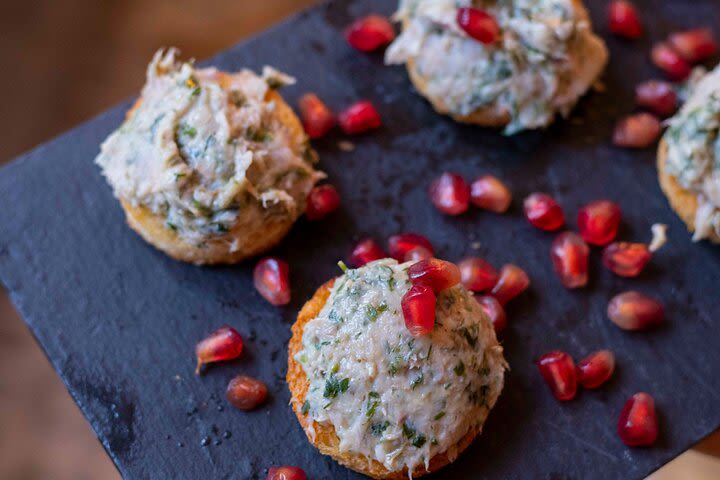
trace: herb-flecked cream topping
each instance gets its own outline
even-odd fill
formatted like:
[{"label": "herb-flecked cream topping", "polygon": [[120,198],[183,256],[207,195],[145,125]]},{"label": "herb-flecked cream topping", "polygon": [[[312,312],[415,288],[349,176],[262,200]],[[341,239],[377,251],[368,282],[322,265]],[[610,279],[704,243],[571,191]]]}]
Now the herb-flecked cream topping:
[{"label": "herb-flecked cream topping", "polygon": [[[249,224],[261,222],[266,215],[298,216],[304,208],[302,201],[321,174],[312,169],[314,154],[304,136],[294,135],[279,118],[270,91],[294,79],[266,66],[261,77],[247,69],[230,75],[212,68],[197,69],[191,62],[179,62],[175,48],[157,52],[148,67],[146,83],[142,90],[141,101],[118,130],[111,134],[103,144],[96,160],[112,187],[116,196],[134,207],[142,207],[165,219],[165,225],[190,243],[199,244],[209,238],[222,236],[240,221]],[[261,205],[250,210],[247,205]],[[245,218],[249,214],[261,218]]]},{"label": "herb-flecked cream topping", "polygon": [[[447,110],[457,115],[467,116],[481,108],[510,113],[511,121],[506,128],[508,135],[524,129],[542,127],[551,123],[556,113],[567,114],[595,78],[577,80],[598,69],[590,62],[599,62],[603,66],[607,56],[604,44],[593,32],[585,11],[570,0],[401,0],[396,18],[404,23],[403,32],[389,48],[386,54],[386,63],[397,64],[412,61],[418,74],[427,80],[426,90],[430,97],[441,98]],[[456,16],[459,7],[475,7],[487,12],[495,18],[501,30],[501,38],[496,44],[486,45],[471,38],[457,25]]]},{"label": "herb-flecked cream topping", "polygon": [[669,127],[664,136],[667,146],[667,156],[665,165],[667,173],[673,176],[683,188],[692,192],[697,196],[698,204],[696,215],[694,240],[700,240],[708,237],[713,232],[720,237],[720,66],[699,79],[695,79],[688,88],[688,97],[686,102],[678,113],[669,122]]},{"label": "herb-flecked cream topping", "polygon": [[[309,389],[301,412],[316,422],[332,424],[340,441],[339,450],[357,453],[383,464],[388,470],[397,471],[407,466],[410,474],[418,465],[428,465],[432,456],[446,451],[452,460],[457,454],[454,446],[472,428],[480,429],[502,388],[505,363],[490,322],[472,296],[460,285],[438,294],[435,328],[429,335],[417,338],[411,336],[404,325],[400,301],[410,287],[407,269],[411,263],[399,264],[394,260],[384,259],[345,273],[335,281],[328,299],[319,315],[305,325],[302,340],[303,349],[294,357],[302,366],[309,380]],[[307,433],[314,435],[311,421]]]}]

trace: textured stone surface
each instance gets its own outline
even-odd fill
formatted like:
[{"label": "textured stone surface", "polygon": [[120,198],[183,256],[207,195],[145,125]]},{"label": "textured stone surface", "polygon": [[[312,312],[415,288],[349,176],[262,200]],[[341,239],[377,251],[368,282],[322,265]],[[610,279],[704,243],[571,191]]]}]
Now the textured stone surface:
[{"label": "textured stone surface", "polygon": [[[376,102],[385,122],[383,130],[354,139],[355,151],[341,152],[335,135],[317,143],[324,169],[343,194],[343,209],[328,220],[312,224],[301,221],[276,252],[291,262],[294,300],[287,309],[275,309],[253,292],[250,264],[229,268],[202,269],[174,262],[146,245],[124,225],[122,213],[92,161],[103,138],[120,123],[126,104],[33,151],[0,172],[0,279],[124,476],[131,478],[262,478],[266,466],[282,463],[303,465],[311,478],[360,478],[320,455],[307,443],[287,404],[289,395],[283,381],[289,325],[302,303],[323,281],[337,273],[336,262],[359,236],[372,235],[379,239],[406,229],[426,234],[442,256],[454,261],[474,251],[498,264],[512,261],[526,268],[533,282],[532,291],[509,308],[511,324],[503,338],[511,368],[505,390],[480,439],[440,478],[641,478],[720,426],[717,322],[720,251],[704,244],[694,246],[660,192],[655,177],[652,151],[628,152],[607,146],[615,118],[630,111],[633,84],[656,75],[648,59],[649,39],[633,44],[609,39],[613,59],[605,78],[606,92],[589,95],[571,118],[545,131],[504,138],[494,131],[456,125],[437,115],[412,91],[402,68],[383,68],[380,55],[357,54],[341,41],[342,28],[355,16],[372,11],[390,12],[386,1],[338,1],[300,16],[212,60],[226,70],[269,63],[298,77],[299,83],[285,92],[292,104],[303,91],[316,90],[335,109],[363,96]],[[630,240],[648,240],[650,224],[660,221],[670,225],[670,242],[638,280],[617,279],[600,267],[598,252],[593,252],[590,288],[577,292],[564,291],[555,277],[547,254],[552,236],[531,229],[521,217],[520,198],[534,190],[549,191],[565,206],[574,227],[573,214],[584,202],[603,196],[620,202],[626,214],[621,236]],[[450,169],[469,176],[491,172],[505,178],[517,197],[509,215],[500,217],[475,211],[459,218],[442,217],[428,204],[425,191],[431,176]],[[531,361],[551,348],[563,348],[578,357],[602,346],[617,351],[619,374],[601,391],[581,393],[576,401],[560,405],[550,397]],[[633,287],[663,298],[669,311],[666,327],[636,336],[618,330],[604,318],[607,299],[616,292]],[[656,448],[625,449],[615,435],[616,417],[626,398],[639,389],[654,394],[661,414],[661,438]],[[658,39],[676,27],[718,23],[720,10],[711,0],[690,3],[641,1],[650,38]],[[248,338],[247,353],[241,360],[212,368],[201,378],[193,376],[195,341],[224,322],[233,325]],[[265,379],[273,395],[268,407],[249,414],[224,408],[223,391],[228,379],[239,371]],[[604,6],[598,3],[592,13],[603,34]],[[223,443],[200,446],[205,435]]]}]

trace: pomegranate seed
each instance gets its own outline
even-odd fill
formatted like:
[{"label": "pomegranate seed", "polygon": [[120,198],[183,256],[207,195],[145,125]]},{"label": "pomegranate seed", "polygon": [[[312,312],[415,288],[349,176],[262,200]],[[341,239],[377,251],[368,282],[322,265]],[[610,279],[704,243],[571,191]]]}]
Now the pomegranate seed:
[{"label": "pomegranate seed", "polygon": [[657,139],[662,131],[661,122],[653,115],[642,112],[625,117],[619,121],[616,125],[613,136],[613,144],[620,147],[629,148],[644,148],[653,144]]},{"label": "pomegranate seed", "polygon": [[323,218],[337,209],[340,204],[340,197],[335,187],[331,185],[325,185],[317,186],[312,189],[308,195],[307,199],[306,216],[310,221],[318,220]]},{"label": "pomegranate seed", "polygon": [[577,378],[579,383],[584,387],[589,389],[593,389],[598,387],[607,381],[611,376],[615,367],[615,358],[613,353],[608,350],[600,350],[589,355],[577,363]]},{"label": "pomegranate seed", "polygon": [[334,126],[336,122],[336,118],[330,109],[314,93],[307,93],[300,98],[299,103],[299,107],[305,132],[312,139],[317,139],[326,135]]},{"label": "pomegranate seed", "polygon": [[196,351],[197,363],[196,374],[200,373],[201,369],[205,364],[209,363],[237,358],[241,353],[243,349],[243,341],[241,335],[233,328],[226,325],[214,331],[196,345]]},{"label": "pomegranate seed", "polygon": [[465,212],[469,208],[470,196],[470,190],[466,182],[460,175],[452,173],[444,173],[433,181],[430,187],[429,192],[430,197],[433,204],[438,210],[447,215],[458,215]]},{"label": "pomegranate seed", "polygon": [[536,363],[541,375],[553,394],[558,400],[565,401],[571,400],[575,397],[577,390],[576,368],[572,358],[567,353],[560,351],[552,351],[541,356]]},{"label": "pomegranate seed", "polygon": [[640,243],[614,242],[606,247],[603,251],[602,257],[602,261],[606,268],[615,274],[622,277],[635,277],[639,275],[651,258],[652,254],[647,245]]},{"label": "pomegranate seed", "polygon": [[577,218],[578,227],[580,234],[585,241],[593,245],[601,246],[609,243],[616,237],[621,218],[621,208],[615,203],[608,200],[598,200],[590,203],[581,208],[578,213]]},{"label": "pomegranate seed", "polygon": [[355,103],[340,113],[338,119],[340,126],[345,133],[350,135],[362,133],[372,129],[380,128],[381,124],[381,119],[379,114],[371,102],[366,100],[362,100]]},{"label": "pomegranate seed", "polygon": [[386,254],[374,239],[365,239],[357,244],[353,249],[348,261],[355,267],[360,267],[370,262],[381,259],[386,258]]},{"label": "pomegranate seed", "polygon": [[551,196],[544,193],[533,193],[524,200],[524,210],[526,217],[531,224],[536,227],[546,231],[553,231],[558,229],[564,225],[565,220],[563,210]]},{"label": "pomegranate seed", "polygon": [[671,115],[676,111],[678,104],[678,100],[677,95],[672,85],[667,82],[655,80],[650,80],[640,84],[636,87],[635,94],[636,104],[641,107],[647,108],[656,114],[662,117],[667,117]]},{"label": "pomegranate seed", "polygon": [[287,305],[290,301],[289,268],[287,263],[281,259],[270,257],[266,257],[258,262],[254,270],[254,284],[259,293],[269,302],[273,305]]},{"label": "pomegranate seed", "polygon": [[622,329],[633,331],[646,329],[655,325],[662,323],[664,316],[664,307],[660,302],[643,294],[636,291],[629,291],[617,295],[611,299],[608,305],[607,312],[608,316],[612,322]]},{"label": "pomegranate seed", "polygon": [[674,50],[666,43],[662,42],[655,45],[652,49],[651,54],[651,58],[654,64],[668,75],[672,79],[678,81],[685,80],[689,75],[691,71],[691,66]]},{"label": "pomegranate seed", "polygon": [[293,466],[283,466],[279,467],[271,467],[268,472],[268,477],[267,475],[266,480],[307,480],[306,474],[303,469]]},{"label": "pomegranate seed", "polygon": [[638,39],[642,34],[642,27],[637,10],[633,4],[625,0],[613,0],[609,5],[608,11],[609,23],[609,27],[611,32],[617,35],[631,39]]},{"label": "pomegranate seed", "polygon": [[589,247],[581,237],[573,232],[563,232],[553,241],[551,249],[551,256],[554,268],[560,278],[562,284],[569,289],[582,287],[588,284],[588,273]]},{"label": "pomegranate seed", "polygon": [[471,201],[477,207],[497,213],[503,213],[508,210],[512,199],[512,194],[505,184],[497,178],[493,176],[486,175],[477,178],[471,185]]},{"label": "pomegranate seed", "polygon": [[403,297],[401,303],[402,311],[406,327],[412,336],[416,337],[428,334],[432,331],[435,321],[436,295],[430,287],[423,285],[413,285]]},{"label": "pomegranate seed", "polygon": [[519,295],[529,287],[530,283],[529,279],[524,270],[517,266],[512,264],[506,264],[501,269],[498,281],[491,291],[491,295],[494,297],[504,306],[511,300]]},{"label": "pomegranate seed", "polygon": [[504,308],[496,298],[491,296],[475,296],[475,298],[483,310],[489,317],[493,325],[496,334],[500,334],[505,328],[507,324],[506,314]]},{"label": "pomegranate seed", "polygon": [[407,252],[403,260],[404,262],[411,261],[416,262],[428,259],[433,258],[433,253],[425,247],[420,246],[416,246]]},{"label": "pomegranate seed", "polygon": [[456,21],[459,27],[464,31],[472,38],[484,44],[491,44],[496,42],[500,35],[500,29],[495,18],[486,12],[472,7],[463,7],[458,9],[456,17]]},{"label": "pomegranate seed", "polygon": [[345,32],[347,42],[355,49],[365,52],[369,52],[389,44],[395,39],[395,32],[393,26],[387,18],[377,14],[373,14],[359,19],[352,23]]},{"label": "pomegranate seed", "polygon": [[686,61],[692,63],[698,63],[712,57],[717,51],[717,45],[712,32],[709,28],[700,28],[687,31],[673,33],[668,38],[668,42],[670,46],[675,51]]},{"label": "pomegranate seed", "polygon": [[476,292],[480,292],[491,289],[498,281],[499,275],[496,269],[486,261],[478,257],[468,257],[459,262],[458,266],[460,270],[462,284],[469,290]]},{"label": "pomegranate seed", "polygon": [[618,434],[623,442],[629,446],[649,446],[655,443],[658,435],[658,423],[655,408],[655,403],[652,396],[644,392],[640,392],[633,395],[625,404],[620,414],[618,422]]},{"label": "pomegranate seed", "polygon": [[452,287],[460,283],[461,276],[459,268],[453,263],[442,260],[432,258],[430,259],[422,260],[409,267],[408,271],[408,275],[413,285],[424,285],[432,288],[436,294],[444,290]]},{"label": "pomegranate seed", "polygon": [[400,262],[404,261],[409,252],[416,247],[422,247],[430,252],[432,257],[434,254],[434,250],[432,245],[426,237],[415,233],[408,232],[391,236],[388,240],[388,250],[390,256]]},{"label": "pomegranate seed", "polygon": [[232,405],[241,410],[252,410],[265,401],[268,392],[266,386],[262,381],[243,375],[239,375],[231,380],[228,385],[226,392],[226,398]]}]

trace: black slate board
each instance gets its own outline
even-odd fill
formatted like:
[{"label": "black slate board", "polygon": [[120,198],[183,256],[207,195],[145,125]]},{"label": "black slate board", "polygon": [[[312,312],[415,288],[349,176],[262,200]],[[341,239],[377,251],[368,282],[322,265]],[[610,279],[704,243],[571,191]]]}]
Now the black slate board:
[{"label": "black slate board", "polygon": [[[292,104],[303,91],[317,91],[334,108],[366,96],[378,105],[385,124],[381,130],[356,139],[353,153],[340,152],[335,135],[317,143],[322,167],[343,194],[343,210],[321,223],[300,222],[276,252],[292,265],[293,303],[282,310],[266,304],[252,288],[251,263],[229,268],[199,268],[175,262],[143,243],[124,223],[123,214],[93,162],[100,142],[120,123],[129,102],[32,151],[0,172],[0,276],[12,299],[125,478],[264,478],[264,468],[274,464],[303,465],[311,478],[361,478],[318,453],[307,442],[289,407],[284,377],[289,326],[300,306],[322,282],[338,273],[335,263],[362,234],[382,239],[401,230],[427,234],[443,257],[455,260],[474,252],[470,244],[480,242],[478,253],[499,265],[512,260],[527,269],[533,282],[532,291],[509,307],[511,326],[502,338],[511,368],[504,392],[482,435],[459,460],[434,478],[573,479],[642,478],[720,426],[720,364],[719,319],[720,248],[691,243],[683,225],[671,212],[656,183],[653,151],[632,152],[613,149],[607,144],[616,117],[630,111],[633,84],[657,75],[647,58],[650,44],[676,28],[720,23],[720,7],[711,0],[689,2],[638,0],[649,33],[636,44],[608,38],[613,60],[604,78],[608,91],[585,98],[571,118],[546,130],[506,138],[493,131],[461,126],[437,115],[411,89],[403,68],[383,68],[380,54],[360,55],[342,42],[341,30],[356,16],[374,11],[390,13],[393,1],[336,1],[307,12],[254,39],[217,56],[211,63],[228,70],[271,64],[298,77],[298,85],[284,91]],[[621,238],[646,242],[652,222],[670,224],[670,242],[641,277],[632,281],[615,278],[599,266],[599,252],[593,251],[591,287],[574,293],[560,287],[547,256],[552,236],[532,229],[522,218],[518,200],[535,189],[554,193],[571,217],[584,202],[604,196],[619,201],[625,210]],[[428,180],[445,169],[471,176],[488,171],[506,179],[517,197],[510,215],[500,217],[475,211],[456,219],[441,216],[429,204],[425,194]],[[581,392],[576,400],[562,405],[550,397],[533,366],[533,358],[556,347],[578,356],[605,346],[616,351],[620,368],[612,381],[598,392]],[[665,299],[668,325],[650,333],[628,334],[611,325],[604,313],[610,295],[633,287]],[[626,398],[636,391],[651,391],[659,406],[662,435],[657,445],[648,449],[626,449],[615,435],[616,418]],[[194,376],[194,342],[224,322],[237,327],[248,341],[242,360],[211,368],[203,378]],[[223,396],[228,379],[241,371],[267,380],[273,396],[268,406],[251,414],[227,408]],[[595,22],[604,37],[604,2],[589,2]],[[212,444],[200,446],[207,435]]]}]

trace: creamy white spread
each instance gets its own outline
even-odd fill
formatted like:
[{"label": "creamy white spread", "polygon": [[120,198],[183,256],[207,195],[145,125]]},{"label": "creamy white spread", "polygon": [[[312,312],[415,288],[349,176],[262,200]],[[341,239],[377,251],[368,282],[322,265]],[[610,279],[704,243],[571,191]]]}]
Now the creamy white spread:
[{"label": "creamy white spread", "polygon": [[[275,102],[268,97],[269,90],[294,80],[267,66],[260,77],[248,69],[229,75],[214,68],[196,69],[191,62],[177,61],[177,50],[157,51],[147,70],[147,81],[142,90],[141,102],[119,129],[106,139],[96,160],[118,198],[135,207],[143,207],[165,219],[165,224],[187,242],[198,245],[211,238],[220,237],[233,228],[240,219],[247,225],[258,219],[243,218],[246,209],[256,216],[285,215],[297,218],[304,209],[304,199],[320,175],[311,168],[316,156],[305,139],[293,134],[277,116]],[[260,210],[243,208],[252,203],[261,204]]]},{"label": "creamy white spread", "polygon": [[698,204],[695,220],[695,231],[693,239],[697,241],[709,237],[713,232],[720,236],[720,65],[689,87],[687,100],[679,112],[668,122],[669,126],[664,137],[668,148],[665,166],[667,173],[673,176],[683,188],[692,192],[697,196]]},{"label": "creamy white spread", "polygon": [[[403,32],[386,52],[386,63],[397,64],[412,60],[417,73],[427,81],[427,94],[432,98],[441,98],[448,112],[465,117],[480,109],[487,108],[497,113],[506,112],[512,117],[504,132],[511,134],[521,130],[548,126],[557,112],[566,116],[605,64],[607,55],[604,44],[592,31],[586,12],[574,5],[572,0],[401,0],[396,19],[403,21]],[[455,22],[458,7],[476,7],[494,16],[501,30],[501,38],[496,44],[486,45],[468,36]]]},{"label": "creamy white spread", "polygon": [[[303,349],[294,357],[302,366],[309,380],[309,391],[301,411],[317,423],[333,425],[340,440],[339,450],[356,453],[381,463],[390,471],[398,471],[407,466],[410,475],[414,467],[428,464],[432,456],[446,451],[452,460],[456,457],[455,444],[472,428],[480,428],[502,388],[505,363],[490,322],[472,296],[460,285],[438,294],[435,327],[428,336],[413,338],[405,327],[400,301],[410,287],[407,269],[411,263],[399,264],[394,260],[384,259],[347,272],[336,280],[326,303],[319,315],[304,326]],[[307,433],[315,435],[311,421]]]}]

